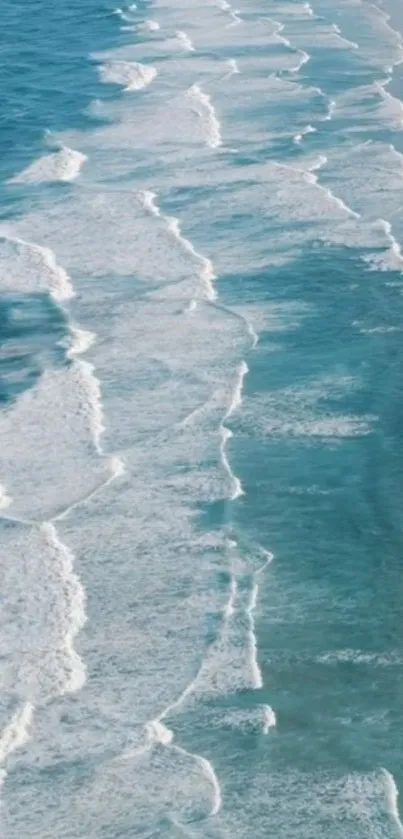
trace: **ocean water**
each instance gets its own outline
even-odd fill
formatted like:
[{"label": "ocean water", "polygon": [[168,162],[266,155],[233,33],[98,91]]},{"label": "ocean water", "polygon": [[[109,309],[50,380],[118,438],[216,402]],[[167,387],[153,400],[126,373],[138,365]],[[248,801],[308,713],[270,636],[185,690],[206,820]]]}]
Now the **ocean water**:
[{"label": "ocean water", "polygon": [[312,4],[293,0],[157,0],[116,7],[114,0],[46,4],[3,1],[1,34],[2,108],[0,135],[1,214],[0,219],[0,593],[0,839],[158,839],[289,839],[402,839],[398,791],[402,789],[403,659],[401,558],[403,538],[402,374],[403,370],[403,18],[398,0],[316,0]]}]

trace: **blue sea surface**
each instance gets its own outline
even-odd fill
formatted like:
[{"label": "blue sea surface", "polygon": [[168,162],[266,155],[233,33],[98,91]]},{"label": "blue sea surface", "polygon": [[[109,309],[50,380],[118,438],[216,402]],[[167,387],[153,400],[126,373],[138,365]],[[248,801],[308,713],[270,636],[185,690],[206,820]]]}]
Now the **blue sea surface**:
[{"label": "blue sea surface", "polygon": [[402,788],[403,652],[402,519],[403,228],[401,63],[403,58],[403,19],[395,0],[376,6],[364,0],[197,2],[158,0],[116,7],[112,0],[46,4],[5,1],[0,35],[3,100],[0,134],[0,174],[3,184],[0,219],[0,572],[0,835],[12,839],[115,839],[119,838],[288,839],[392,839],[403,836],[398,794]]}]

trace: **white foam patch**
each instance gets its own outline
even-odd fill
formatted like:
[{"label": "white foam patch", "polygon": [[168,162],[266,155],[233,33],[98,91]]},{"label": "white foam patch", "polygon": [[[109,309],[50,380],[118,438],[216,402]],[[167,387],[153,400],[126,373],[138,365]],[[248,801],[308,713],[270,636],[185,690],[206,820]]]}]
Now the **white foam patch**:
[{"label": "white foam patch", "polygon": [[144,27],[148,29],[151,32],[155,32],[160,30],[160,25],[157,21],[150,19],[148,19],[144,21]]},{"label": "white foam patch", "polygon": [[179,29],[176,33],[177,38],[181,47],[186,51],[191,52],[195,51],[195,48],[191,39],[187,34],[187,33]]},{"label": "white foam patch", "polygon": [[[70,339],[67,351],[67,355],[69,358],[73,358],[86,352],[90,349],[95,340],[95,335],[91,332],[72,325],[70,331]],[[102,420],[100,424],[102,425]]]},{"label": "white foam patch", "polygon": [[267,705],[257,705],[259,706],[248,708],[231,710],[215,717],[209,717],[209,723],[213,728],[234,730],[245,734],[256,733],[268,734],[270,730],[276,726],[276,717],[272,708]]},{"label": "white foam patch", "polygon": [[2,687],[5,695],[17,695],[21,701],[36,705],[62,693],[75,691],[82,687],[85,680],[85,668],[74,648],[75,637],[85,623],[85,601],[83,589],[73,569],[73,555],[60,541],[53,525],[45,524],[33,528],[10,524],[3,528],[2,540],[7,552],[7,561],[2,562],[2,585],[5,598],[1,622],[1,665]]},{"label": "white foam patch", "polygon": [[401,270],[403,266],[400,244],[403,240],[403,226],[401,220],[401,193],[403,182],[403,158],[392,146],[381,142],[366,142],[358,145],[352,144],[342,153],[334,151],[321,175],[321,179],[327,183],[361,215],[364,220],[373,223],[374,228],[382,235],[388,251],[379,251],[373,258],[375,265],[387,269]]},{"label": "white foam patch", "polygon": [[379,667],[391,667],[396,666],[400,667],[403,662],[402,656],[398,653],[388,652],[365,652],[361,650],[347,648],[331,652],[325,653],[317,657],[317,661],[323,664],[353,663],[359,665],[369,665]]},{"label": "white foam patch", "polygon": [[211,101],[211,97],[202,90],[199,85],[194,84],[187,92],[187,97],[191,107],[200,118],[202,130],[207,145],[211,148],[216,148],[222,145],[221,128],[220,123],[216,115],[215,109]]},{"label": "white foam patch", "polygon": [[375,4],[369,4],[360,0],[354,0],[348,3],[343,3],[339,11],[338,19],[341,31],[358,44],[360,59],[364,58],[368,63],[382,70],[388,65],[399,63],[403,57],[403,38],[400,32],[395,31],[389,24],[389,15]]},{"label": "white foam patch", "polygon": [[336,17],[334,9],[330,9],[326,1],[319,0],[315,5],[314,14],[310,13],[303,3],[292,4],[287,2],[269,3],[267,7],[267,14],[271,15],[284,25],[286,35],[292,45],[310,52],[311,49],[320,50],[345,51],[347,55],[354,50],[360,57],[361,62],[383,70],[385,65],[399,61],[402,56],[402,38],[388,26],[384,17],[376,6],[357,0],[343,4],[337,11],[337,18],[339,25],[329,21],[329,17]]},{"label": "white foam patch", "polygon": [[[282,839],[290,835],[298,835],[303,824],[315,837],[329,824],[331,839],[343,839],[346,835],[364,839],[371,837],[392,839],[401,835],[395,809],[395,793],[394,786],[385,770],[363,773],[341,774],[321,766],[317,772],[301,771],[297,763],[281,770],[274,769],[273,762],[261,760],[261,770],[254,773],[253,788],[248,787],[246,770],[239,769],[226,786],[226,793],[231,797],[231,808],[224,810],[216,822],[214,835],[242,836],[248,833],[248,825],[254,823],[254,835],[260,839],[270,834],[271,825],[276,824],[276,835]],[[195,836],[201,839],[203,832],[196,829]],[[231,777],[230,764],[226,765]]]},{"label": "white foam patch", "polygon": [[49,293],[58,303],[71,299],[74,295],[74,291],[67,273],[58,262],[54,254],[50,249],[25,240],[14,237],[5,230],[0,228],[0,288],[2,292],[28,293],[44,291]]},{"label": "white foam patch", "polygon": [[[175,217],[163,216],[158,206],[155,201],[157,194],[147,190],[139,192],[139,198],[145,209],[157,218],[163,218],[167,230],[172,236],[175,241],[185,253],[196,259],[200,265],[200,279],[203,286],[205,287],[207,299],[211,301],[215,299],[214,280],[216,279],[211,260],[196,250],[191,242],[183,236],[179,220]],[[196,304],[193,299],[190,304]]]},{"label": "white foam patch", "polygon": [[[130,288],[141,287],[149,290],[171,286],[171,294],[182,299],[203,298],[212,296],[211,283],[215,276],[211,261],[194,249],[189,241],[182,237],[175,220],[156,213],[147,202],[153,191],[125,190],[121,191],[83,194],[46,212],[21,219],[17,226],[20,230],[27,230],[41,240],[51,241],[61,259],[70,272],[103,278],[106,265],[110,274],[131,277]],[[24,281],[26,267],[24,263],[21,273]],[[66,235],[69,229],[74,236]]]},{"label": "white foam patch", "polygon": [[12,716],[11,720],[0,733],[0,789],[3,784],[7,774],[6,770],[3,766],[9,756],[24,745],[28,739],[34,711],[34,707],[31,702],[24,702]]},{"label": "white foam patch", "polygon": [[137,62],[121,61],[112,60],[98,68],[102,82],[115,84],[123,86],[126,92],[132,92],[140,90],[148,86],[154,80],[157,75],[157,69],[149,64],[148,66]]},{"label": "white foam patch", "polygon": [[399,792],[394,777],[388,770],[384,769],[383,772],[385,780],[386,796],[390,815],[396,827],[397,836],[401,839],[403,836],[403,825],[399,813],[398,802]]},{"label": "white foam patch", "polygon": [[11,179],[11,183],[19,183],[36,184],[46,182],[70,182],[74,180],[79,176],[81,168],[87,159],[86,155],[80,152],[64,146],[60,151],[45,156],[34,162],[15,177]]},{"label": "white foam patch", "polygon": [[328,111],[328,100],[317,88],[304,86],[293,80],[272,75],[268,78],[263,75],[250,77],[241,59],[238,64],[242,75],[236,80],[236,96],[233,87],[233,79],[223,80],[215,94],[225,126],[225,136],[228,143],[240,147],[245,144],[251,153],[255,147],[268,149],[282,137],[287,138],[306,131],[307,120],[324,119]]},{"label": "white foam patch", "polygon": [[30,520],[47,519],[90,493],[109,477],[109,464],[105,461],[100,461],[97,452],[97,447],[101,426],[98,385],[88,364],[76,361],[63,369],[46,371],[35,386],[22,394],[18,401],[0,415],[0,431],[3,443],[0,459],[0,473],[12,498],[7,510],[11,516]]},{"label": "white foam patch", "polygon": [[8,507],[12,500],[8,494],[6,488],[2,485],[0,485],[0,510],[4,510]]},{"label": "white foam patch", "polygon": [[257,433],[273,436],[308,437],[316,437],[324,439],[345,438],[367,435],[373,431],[377,418],[372,415],[345,415],[334,410],[330,412],[326,405],[326,399],[337,400],[359,385],[349,380],[329,377],[325,379],[312,381],[302,386],[293,386],[270,392],[263,396],[249,397],[245,402],[242,414],[242,420],[247,425],[251,425]]},{"label": "white foam patch", "polygon": [[390,78],[382,82],[376,81],[368,85],[355,87],[339,95],[336,100],[333,115],[339,119],[345,120],[347,131],[353,135],[361,133],[367,134],[377,127],[381,130],[387,126],[393,129],[401,129],[403,125],[403,103],[398,99],[389,93],[386,87],[390,80]]}]

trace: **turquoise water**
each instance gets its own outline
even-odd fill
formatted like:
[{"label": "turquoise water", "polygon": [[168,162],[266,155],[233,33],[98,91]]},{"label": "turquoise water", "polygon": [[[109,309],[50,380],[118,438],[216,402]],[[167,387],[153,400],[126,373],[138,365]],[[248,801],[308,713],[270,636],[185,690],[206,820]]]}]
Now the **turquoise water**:
[{"label": "turquoise water", "polygon": [[0,38],[4,96],[1,128],[0,469],[1,586],[0,647],[0,836],[59,839],[297,837],[301,839],[391,839],[403,836],[398,794],[402,787],[402,521],[401,384],[402,362],[402,138],[401,69],[403,42],[398,4],[380,8],[365,1],[190,3],[165,0],[116,8],[112,1],[81,4],[5,4]]}]

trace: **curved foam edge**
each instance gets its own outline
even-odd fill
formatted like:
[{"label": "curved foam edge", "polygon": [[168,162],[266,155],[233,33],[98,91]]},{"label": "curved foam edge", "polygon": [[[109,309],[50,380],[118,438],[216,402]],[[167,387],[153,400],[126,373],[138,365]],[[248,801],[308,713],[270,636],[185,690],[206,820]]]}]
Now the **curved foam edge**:
[{"label": "curved foam edge", "polygon": [[45,522],[39,527],[46,544],[51,551],[53,556],[55,572],[59,578],[63,591],[65,604],[64,649],[65,659],[68,663],[67,669],[68,673],[64,684],[59,686],[59,693],[69,693],[79,691],[86,682],[86,669],[82,660],[74,648],[74,640],[84,625],[87,619],[85,609],[86,599],[84,589],[74,571],[74,556],[60,540],[55,525],[51,522]]},{"label": "curved foam edge", "polygon": [[157,77],[157,69],[151,65],[146,65],[133,61],[122,61],[112,60],[107,62],[99,67],[99,73],[101,80],[105,83],[121,85],[128,92],[134,92],[142,89],[148,86]]},{"label": "curved foam edge", "polygon": [[222,144],[221,126],[216,114],[214,106],[212,105],[211,98],[208,94],[204,93],[199,84],[193,84],[188,90],[186,95],[192,107],[202,121],[205,132],[205,139],[207,146],[213,149],[220,147]]},{"label": "curved foam edge", "polygon": [[[3,731],[0,736],[0,766],[1,768],[9,755],[23,746],[29,738],[29,731],[32,723],[34,712],[34,705],[30,702],[25,702],[13,715],[10,721]],[[0,788],[4,782],[7,773],[5,769],[0,768]]]},{"label": "curved foam edge", "polygon": [[[156,202],[157,194],[149,190],[145,190],[138,193],[139,200],[144,209],[156,218],[162,218],[172,236],[178,241],[185,251],[189,253],[199,261],[201,266],[200,278],[206,291],[206,298],[211,301],[215,300],[216,294],[213,283],[216,278],[211,260],[206,257],[196,250],[192,243],[187,238],[182,235],[179,219],[169,216],[163,216],[159,207]],[[192,307],[191,311],[196,307]]]},{"label": "curved foam edge", "polygon": [[87,155],[66,146],[62,148],[57,152],[41,157],[9,181],[12,184],[38,184],[46,182],[70,182],[76,179],[79,175],[82,167],[87,159]]},{"label": "curved foam edge", "polygon": [[[11,235],[4,228],[0,228],[0,240],[13,246],[21,257],[22,262],[26,261],[28,265],[22,265],[22,277],[16,276],[11,273],[4,274],[1,283],[2,290],[15,291],[26,277],[28,270],[33,291],[46,290],[56,302],[60,303],[71,299],[76,295],[71,283],[68,274],[58,263],[55,255],[51,249]],[[28,290],[25,284],[24,290]]]},{"label": "curved foam edge", "polygon": [[393,776],[387,769],[382,768],[382,772],[384,776],[385,780],[386,793],[389,813],[394,823],[395,823],[397,835],[402,839],[403,837],[403,825],[400,816],[398,806],[398,799],[399,793]]},{"label": "curved foam edge", "polygon": [[190,52],[194,52],[195,48],[193,43],[191,39],[187,34],[187,33],[181,30],[176,30],[176,36],[178,41],[180,45],[185,51]]}]

